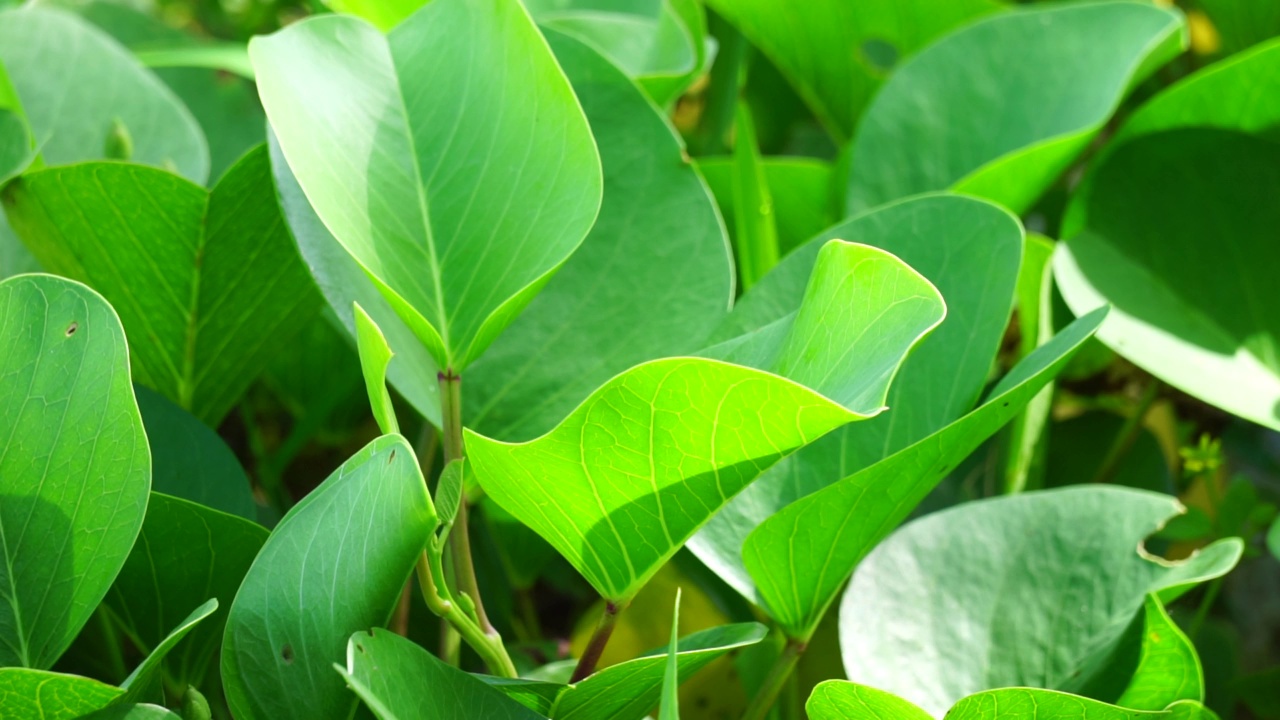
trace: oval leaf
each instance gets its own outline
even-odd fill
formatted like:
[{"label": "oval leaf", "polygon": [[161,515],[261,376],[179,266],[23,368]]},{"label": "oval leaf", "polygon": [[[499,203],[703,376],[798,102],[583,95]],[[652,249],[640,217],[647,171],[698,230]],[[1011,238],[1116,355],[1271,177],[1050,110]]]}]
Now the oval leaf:
[{"label": "oval leaf", "polygon": [[222,677],[230,708],[238,719],[348,719],[355,701],[330,666],[342,658],[347,640],[356,629],[385,625],[400,596],[406,580],[435,527],[435,514],[416,460],[407,442],[399,436],[383,436],[361,450],[285,515],[254,562],[231,607],[223,642]]},{"label": "oval leaf", "polygon": [[582,242],[600,207],[601,164],[584,115],[544,40],[518,0],[435,0],[384,35],[365,22],[349,16],[321,16],[299,22],[271,36],[255,38],[249,45],[261,97],[286,159],[323,223],[371,276],[389,302],[431,352],[438,366],[460,372],[484,351]]},{"label": "oval leaf", "polygon": [[50,276],[25,275],[0,282],[0,379],[0,432],[5,450],[0,456],[0,530],[4,538],[0,582],[0,666],[18,665],[45,670],[65,651],[104,596],[130,552],[143,521],[150,486],[151,458],[129,377],[128,348],[118,317],[103,298],[81,284]]}]

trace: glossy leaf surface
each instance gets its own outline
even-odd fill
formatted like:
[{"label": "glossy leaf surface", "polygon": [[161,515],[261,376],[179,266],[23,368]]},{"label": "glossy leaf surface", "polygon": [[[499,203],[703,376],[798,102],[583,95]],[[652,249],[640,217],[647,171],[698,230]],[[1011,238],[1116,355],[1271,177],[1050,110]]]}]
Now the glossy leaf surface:
[{"label": "glossy leaf surface", "polygon": [[776,64],[837,141],[849,140],[864,108],[886,75],[892,72],[899,59],[912,53],[942,33],[970,19],[995,11],[1000,5],[988,0],[875,0],[871,2],[849,2],[845,0],[814,0],[810,2],[781,4],[767,0],[709,0],[708,5],[729,20]]},{"label": "glossy leaf surface", "polygon": [[101,296],[77,283],[50,276],[23,275],[0,282],[0,379],[0,499],[0,528],[4,561],[0,573],[0,664],[48,669],[70,644],[107,591],[128,555],[143,521],[151,479],[151,457],[130,382],[126,339],[116,314]]},{"label": "glossy leaf surface", "polygon": [[349,717],[355,701],[331,666],[343,658],[347,640],[354,631],[386,624],[414,564],[435,527],[435,514],[413,452],[400,436],[383,436],[361,450],[285,515],[255,560],[232,605],[223,641],[222,675],[229,705],[237,718],[304,718],[308,720]]},{"label": "glossy leaf surface", "polygon": [[85,677],[14,667],[0,668],[0,718],[40,718],[44,720],[76,720],[111,703],[123,694],[122,690]]},{"label": "glossy leaf surface", "polygon": [[[412,642],[386,630],[354,633],[348,644],[345,670],[341,665],[335,667],[350,687],[380,720],[436,720],[442,718],[491,718],[495,720],[541,720],[542,717],[473,676],[445,663]],[[408,691],[415,687],[422,691]]]},{"label": "glossy leaf surface", "polygon": [[1131,675],[1128,684],[1115,703],[1126,708],[1153,710],[1162,709],[1180,700],[1204,701],[1205,697],[1204,674],[1193,644],[1168,614],[1157,595],[1148,595],[1144,603],[1140,650],[1137,667]]},{"label": "glossy leaf surface", "polygon": [[501,440],[527,440],[549,430],[601,384],[619,372],[644,361],[694,352],[728,311],[733,291],[732,261],[712,199],[692,166],[683,158],[681,142],[656,109],[624,75],[586,45],[553,30],[544,30],[590,121],[603,164],[604,192],[600,215],[585,242],[463,379],[468,427]]},{"label": "glossy leaf surface", "polygon": [[[889,385],[906,352],[941,320],[944,308],[935,288],[891,255],[865,246],[834,242],[824,247],[800,310],[767,328],[708,351],[751,367],[704,359],[676,358],[642,364],[610,380],[549,434],[524,444],[504,444],[468,432],[467,449],[480,483],[494,500],[553,544],[605,598],[624,602],[722,505],[773,462],[839,426],[881,411]],[[774,368],[781,376],[753,369]]]},{"label": "glossy leaf surface", "polygon": [[1137,2],[1099,2],[1025,8],[982,19],[939,40],[900,67],[869,107],[855,138],[846,210],[853,213],[915,193],[952,188],[994,200],[1017,212],[1024,212],[1088,145],[1134,83],[1181,51],[1187,42],[1180,13]]},{"label": "glossy leaf surface", "polygon": [[319,308],[319,301],[270,192],[270,171],[265,150],[251,153],[228,172],[211,193],[179,177],[157,169],[117,163],[88,163],[33,172],[7,187],[3,198],[11,224],[46,269],[86,282],[112,302],[134,341],[131,347],[135,379],[160,392],[208,424],[216,425],[236,402],[267,360],[282,348]]},{"label": "glossy leaf surface", "polygon": [[1012,304],[1022,245],[1022,229],[1014,217],[986,201],[940,193],[894,203],[831,228],[790,255],[751,292],[746,293],[720,329],[717,338],[755,331],[787,315],[800,300],[820,249],[832,236],[853,239],[892,252],[932,282],[947,301],[947,319],[909,355],[888,394],[889,411],[874,419],[846,426],[779,463],[736,497],[691,541],[690,548],[734,588],[757,603],[762,602],[741,558],[743,545],[752,530],[785,506],[902,449],[959,418],[976,403],[1004,333]]},{"label": "glossy leaf surface", "polygon": [[[460,372],[483,352],[582,242],[600,207],[600,161],[585,117],[547,45],[518,0],[437,0],[421,9],[385,36],[363,21],[347,16],[317,16],[251,42],[250,49],[263,102],[286,158],[310,202],[334,236],[353,255],[441,367]],[[471,102],[443,101],[469,97]]]},{"label": "glossy leaf surface", "polygon": [[840,633],[845,666],[850,678],[895,692],[937,714],[967,695],[992,688],[1022,686],[1071,691],[1086,686],[1124,637],[1125,628],[1141,613],[1148,592],[1169,600],[1199,583],[1226,573],[1237,563],[1243,548],[1238,538],[1217,542],[1184,562],[1174,563],[1144,555],[1140,543],[1183,508],[1170,496],[1109,486],[1090,486],[1023,494],[970,503],[925,517],[910,524],[881,544],[859,566],[842,600]]}]

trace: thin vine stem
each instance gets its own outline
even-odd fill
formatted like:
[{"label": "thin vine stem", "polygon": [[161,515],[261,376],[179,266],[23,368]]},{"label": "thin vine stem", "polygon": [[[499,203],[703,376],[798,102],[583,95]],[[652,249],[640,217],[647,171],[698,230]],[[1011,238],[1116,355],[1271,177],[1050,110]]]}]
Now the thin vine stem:
[{"label": "thin vine stem", "polygon": [[1159,395],[1161,382],[1153,377],[1140,399],[1132,415],[1125,421],[1093,479],[1093,483],[1105,483],[1110,481],[1118,470],[1121,462],[1135,443],[1147,414]]},{"label": "thin vine stem", "polygon": [[807,641],[788,637],[782,652],[775,661],[759,690],[753,697],[744,715],[742,720],[764,720],[775,703],[779,694],[791,676],[801,656],[807,648]]}]

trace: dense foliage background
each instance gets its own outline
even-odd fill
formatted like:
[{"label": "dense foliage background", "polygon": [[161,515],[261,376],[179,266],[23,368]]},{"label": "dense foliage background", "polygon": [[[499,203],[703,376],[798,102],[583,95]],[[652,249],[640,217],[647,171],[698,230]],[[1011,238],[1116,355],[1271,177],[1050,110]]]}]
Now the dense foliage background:
[{"label": "dense foliage background", "polygon": [[[0,717],[79,717],[77,708],[159,701],[189,717],[228,717],[238,702],[259,717],[338,717],[326,681],[355,703],[338,676],[258,685],[254,642],[285,666],[344,662],[273,644],[272,582],[248,569],[266,542],[275,572],[312,563],[297,535],[267,541],[284,514],[331,513],[314,527],[383,549],[350,556],[301,586],[290,621],[303,626],[356,575],[399,587],[420,550],[381,531],[412,526],[433,539],[445,489],[470,506],[471,552],[484,609],[520,675],[563,684],[617,598],[627,601],[599,664],[641,663],[552,712],[553,685],[511,683],[504,691],[547,717],[640,717],[657,706],[667,659],[631,660],[669,643],[678,588],[679,710],[685,720],[743,717],[760,687],[778,692],[776,716],[843,717],[919,717],[901,699],[822,681],[845,678],[902,696],[937,718],[965,695],[1016,685],[1063,691],[1162,716],[1170,700],[1200,699],[1221,718],[1280,718],[1280,144],[1280,3],[1275,0],[1012,4],[983,0],[526,0],[585,115],[551,109],[493,123],[492,157],[523,156],[545,197],[511,223],[554,224],[565,236],[557,258],[517,256],[556,276],[505,333],[486,335],[489,307],[453,313],[408,293],[425,266],[385,254],[383,279],[444,332],[432,345],[341,250],[361,224],[334,210],[344,193],[377,196],[370,246],[416,197],[395,175],[393,141],[384,177],[353,178],[341,134],[306,113],[337,97],[386,102],[360,52],[391,27],[390,53],[447,47],[390,86],[408,115],[458,112],[463,156],[488,141],[469,72],[516,96],[556,73],[552,55],[513,21],[480,44],[463,20],[403,30],[415,0],[1,2],[0,89],[0,279],[41,271],[81,281],[113,306],[125,335],[93,331],[98,355],[131,359],[86,370],[42,345],[31,355],[66,368],[53,387],[27,388],[19,355],[63,306],[107,319],[111,309],[69,285],[0,285],[0,419],[0,546],[7,560],[0,598]],[[557,543],[557,522],[528,516],[579,470],[550,444],[520,454],[499,444],[579,432],[571,417],[610,378],[639,362],[694,353],[780,374],[831,399],[793,441],[767,428],[758,441],[790,452],[838,428],[764,474],[688,542],[644,528],[612,530],[628,570],[585,556],[613,541],[591,533]],[[110,487],[74,530],[32,497],[20,453],[45,441],[31,401],[67,404],[115,456],[84,459],[86,478],[151,464],[146,521],[118,575],[90,551],[45,558],[11,548],[130,534],[106,506],[147,502],[148,485]],[[387,626],[469,671],[498,673],[492,657],[457,636],[410,582]],[[782,328],[857,346],[872,382],[788,375],[788,347],[768,334]],[[457,238],[481,238],[512,206],[448,209],[456,162],[425,187]],[[392,694],[475,693],[470,718],[507,712],[438,667],[407,664]],[[437,429],[451,397],[436,369],[463,365],[467,470]],[[353,13],[373,22],[307,43],[275,31],[325,13]],[[508,261],[502,247],[440,253],[447,275]],[[415,466],[383,433],[408,437],[437,500],[429,511]],[[37,594],[40,608],[68,607],[47,632],[16,609]],[[733,417],[773,419],[774,385]],[[823,268],[866,280],[853,295],[821,283]],[[767,462],[747,452],[731,468],[746,485]],[[145,429],[127,427],[129,372]],[[1090,607],[1090,635],[1055,613]],[[689,408],[724,402],[691,380]],[[404,652],[375,632],[358,652]],[[658,510],[724,502],[680,495]],[[953,717],[993,712],[975,695]],[[352,688],[369,679],[353,659],[344,672]],[[358,692],[381,717],[397,716],[376,706],[377,684]],[[364,479],[311,494],[328,476]],[[889,401],[885,417],[839,427]],[[1184,565],[1155,564],[1130,551],[1144,549]],[[1140,717],[1088,706],[1081,717]],[[399,496],[392,514],[370,497]],[[413,717],[453,717],[423,705]]]}]

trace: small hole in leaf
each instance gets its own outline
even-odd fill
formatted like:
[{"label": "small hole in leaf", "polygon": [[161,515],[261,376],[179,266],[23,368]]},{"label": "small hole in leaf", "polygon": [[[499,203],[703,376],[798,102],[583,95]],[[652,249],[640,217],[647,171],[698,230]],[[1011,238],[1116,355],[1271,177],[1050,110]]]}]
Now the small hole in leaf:
[{"label": "small hole in leaf", "polygon": [[396,455],[396,451],[394,448],[390,453],[388,458],[388,462],[389,466],[394,460]]},{"label": "small hole in leaf", "polygon": [[886,74],[895,67],[899,60],[899,53],[896,47],[884,39],[870,38],[863,42],[859,49],[864,60],[872,69]]},{"label": "small hole in leaf", "polygon": [[360,644],[356,644],[356,647],[357,651],[363,654],[366,652],[364,647]]},{"label": "small hole in leaf", "polygon": [[294,652],[292,646],[287,644],[282,647],[281,656],[284,662],[288,665],[292,665],[294,661]]},{"label": "small hole in leaf", "polygon": [[1010,404],[1008,400],[1003,403],[1003,407],[1009,407]]},{"label": "small hole in leaf", "polygon": [[70,337],[75,334],[78,329],[78,323],[73,320],[67,328],[65,332],[66,337]]}]

